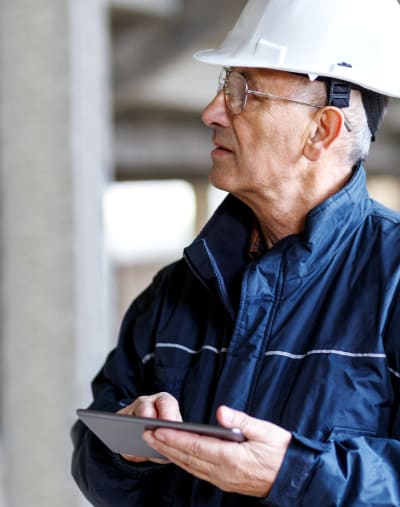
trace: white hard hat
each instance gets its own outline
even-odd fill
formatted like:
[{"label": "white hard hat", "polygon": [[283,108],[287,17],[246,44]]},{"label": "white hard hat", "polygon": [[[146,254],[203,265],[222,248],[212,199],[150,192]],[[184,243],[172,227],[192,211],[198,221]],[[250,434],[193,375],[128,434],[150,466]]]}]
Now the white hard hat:
[{"label": "white hard hat", "polygon": [[233,29],[219,48],[200,51],[194,55],[195,59],[208,63],[224,66],[268,68],[307,74],[312,81],[318,77],[328,77],[348,82],[387,96],[400,97],[400,66],[399,62],[400,40],[400,6],[398,0],[249,0]]}]

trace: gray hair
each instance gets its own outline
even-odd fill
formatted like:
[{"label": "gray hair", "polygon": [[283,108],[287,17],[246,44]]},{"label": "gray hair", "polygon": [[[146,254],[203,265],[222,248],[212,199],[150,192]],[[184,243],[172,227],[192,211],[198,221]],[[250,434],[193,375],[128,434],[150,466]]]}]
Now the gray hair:
[{"label": "gray hair", "polygon": [[368,125],[366,113],[363,105],[361,93],[359,90],[352,90],[350,102],[350,107],[342,110],[351,126],[351,132],[348,133],[348,140],[345,144],[347,148],[348,157],[350,162],[353,166],[360,162],[365,161],[367,158],[371,147],[372,135]]},{"label": "gray hair", "polygon": [[[351,133],[343,128],[344,135],[342,136],[341,151],[351,165],[353,166],[367,159],[370,149],[373,137],[369,127],[367,117],[362,98],[361,90],[353,89],[351,92],[350,106],[342,109],[344,115],[346,120],[351,126]],[[307,86],[302,86],[302,97],[311,103],[322,104],[327,102],[327,92],[325,84],[319,81],[310,83],[307,78]],[[386,112],[387,102],[379,122],[382,120]]]}]

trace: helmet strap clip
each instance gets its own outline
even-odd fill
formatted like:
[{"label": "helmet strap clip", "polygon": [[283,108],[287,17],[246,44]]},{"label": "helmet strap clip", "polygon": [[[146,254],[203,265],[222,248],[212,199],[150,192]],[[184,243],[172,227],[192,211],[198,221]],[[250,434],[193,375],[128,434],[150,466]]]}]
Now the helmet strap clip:
[{"label": "helmet strap clip", "polygon": [[328,79],[328,105],[343,108],[349,107],[350,103],[351,85],[345,82],[332,79]]}]

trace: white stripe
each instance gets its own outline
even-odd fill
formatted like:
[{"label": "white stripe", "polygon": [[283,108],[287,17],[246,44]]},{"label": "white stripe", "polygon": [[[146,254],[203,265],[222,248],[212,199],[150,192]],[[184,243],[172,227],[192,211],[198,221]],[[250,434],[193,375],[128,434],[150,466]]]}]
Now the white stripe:
[{"label": "white stripe", "polygon": [[205,345],[199,349],[198,350],[192,349],[189,348],[179,344],[169,343],[157,343],[155,348],[174,348],[178,349],[183,350],[191,354],[197,354],[203,351],[204,350],[209,350],[217,354],[228,352],[226,348],[221,348],[223,349],[219,350],[216,348],[209,345]]},{"label": "white stripe", "polygon": [[155,354],[154,353],[151,353],[147,354],[147,355],[143,357],[142,362],[144,364],[145,364],[151,360],[152,359],[153,359]]},{"label": "white stripe", "polygon": [[[179,344],[169,343],[157,343],[155,348],[170,348],[182,350],[190,354],[195,355],[200,353],[204,350],[208,350],[217,354],[226,353],[228,349],[223,347],[220,351],[216,348],[209,345],[205,345],[197,350],[189,348]],[[155,353],[149,353],[142,359],[142,363],[145,364],[149,361],[154,357]]]},{"label": "white stripe", "polygon": [[399,378],[400,378],[400,372],[398,372],[391,368],[389,368],[389,371],[394,375]]},{"label": "white stripe", "polygon": [[[355,353],[333,349],[319,349],[311,350],[304,354],[294,354],[284,351],[277,350],[273,351],[267,351],[264,356],[281,356],[296,360],[300,360],[312,355],[328,355],[330,354],[348,357],[363,358],[361,357],[380,358],[386,358],[386,355],[382,353]],[[182,350],[190,354],[196,355],[200,353],[204,350],[208,350],[217,354],[226,353],[228,349],[226,348],[218,349],[209,345],[206,345],[197,350],[189,348],[179,344],[169,343],[157,343],[155,348],[172,348]],[[147,354],[142,360],[142,363],[145,364],[154,358],[155,352]],[[388,368],[393,375],[400,378],[400,373],[391,368]]]},{"label": "white stripe", "polygon": [[331,354],[349,357],[361,357],[382,358],[386,358],[386,355],[381,353],[355,353],[344,351],[332,349],[322,349],[320,350],[311,350],[304,354],[293,354],[288,352],[276,350],[277,351],[267,351],[264,356],[274,356],[274,355],[287,357],[293,359],[303,359],[308,356],[317,354],[322,355],[327,355]]},{"label": "white stripe", "polygon": [[[333,349],[318,349],[309,351],[304,354],[293,354],[285,351],[275,350],[266,352],[264,356],[281,356],[296,360],[300,360],[312,355],[335,355],[358,358],[368,357],[373,358],[386,358],[386,355],[382,353],[355,353]],[[179,344],[171,343],[157,343],[155,348],[169,348],[182,350],[190,354],[195,355],[200,353],[205,350],[208,350],[217,354],[226,353],[228,349],[226,348],[218,349],[209,345],[205,345],[197,350],[189,348]],[[154,352],[146,355],[142,360],[143,364],[144,364],[154,358]],[[400,376],[397,372],[392,371],[393,374]]]}]

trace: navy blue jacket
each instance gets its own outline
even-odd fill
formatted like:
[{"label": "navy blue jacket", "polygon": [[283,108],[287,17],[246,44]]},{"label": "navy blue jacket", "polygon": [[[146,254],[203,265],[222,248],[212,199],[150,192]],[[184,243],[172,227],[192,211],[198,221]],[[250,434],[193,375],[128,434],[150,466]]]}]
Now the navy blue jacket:
[{"label": "navy blue jacket", "polygon": [[178,398],[184,420],[215,423],[215,409],[224,404],[288,428],[294,436],[277,479],[267,499],[260,499],[225,493],[192,477],[174,465],[130,464],[108,450],[80,423],[75,424],[72,434],[75,447],[72,468],[74,477],[87,498],[96,506],[244,507],[270,505],[286,507],[400,506],[400,329],[399,324],[400,236],[399,215],[370,199],[366,190],[364,169],[360,166],[347,186],[308,214],[304,234],[286,237],[256,260],[249,261],[248,247],[255,218],[250,209],[232,196],[228,196],[197,238],[184,252],[184,258],[159,272],[153,282],[131,305],[122,324],[119,342],[93,383],[93,408],[115,411],[142,395],[166,390]]}]

